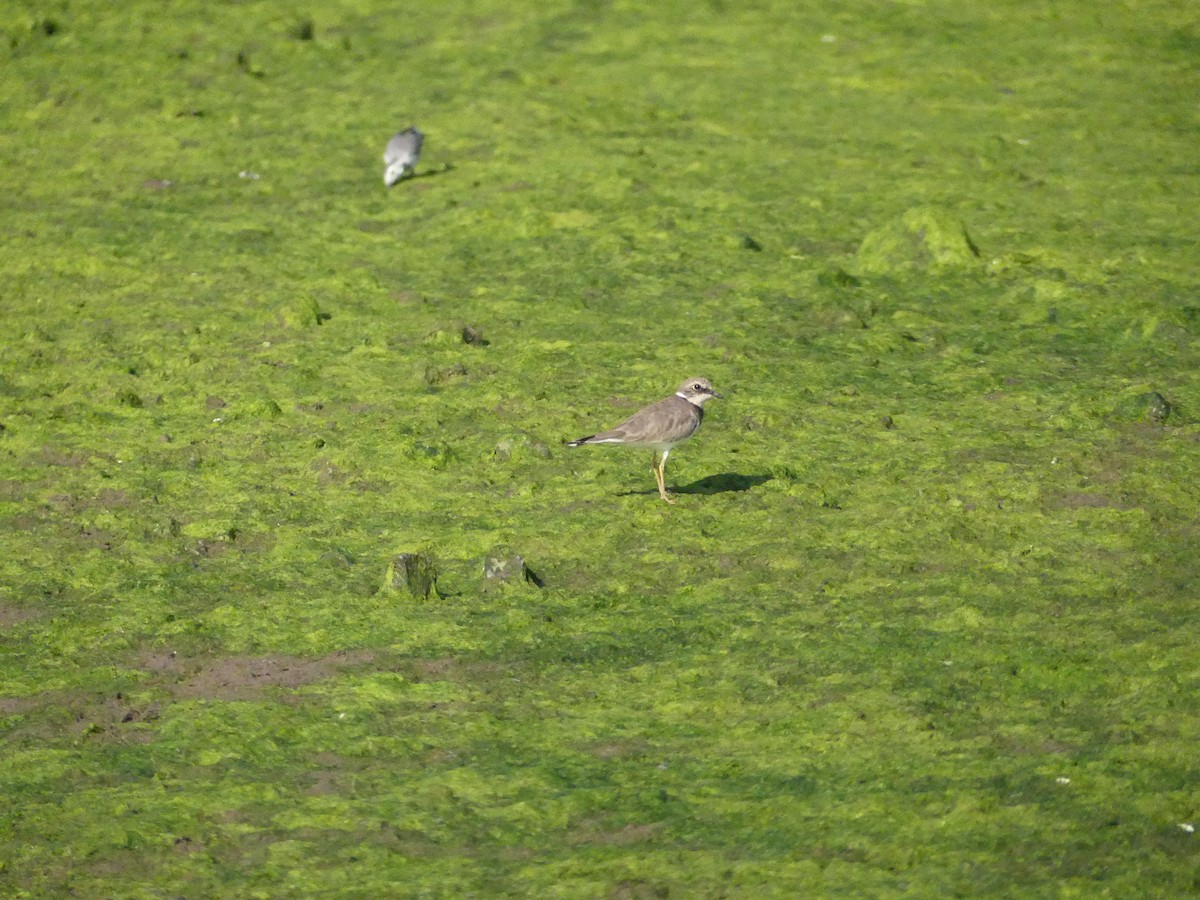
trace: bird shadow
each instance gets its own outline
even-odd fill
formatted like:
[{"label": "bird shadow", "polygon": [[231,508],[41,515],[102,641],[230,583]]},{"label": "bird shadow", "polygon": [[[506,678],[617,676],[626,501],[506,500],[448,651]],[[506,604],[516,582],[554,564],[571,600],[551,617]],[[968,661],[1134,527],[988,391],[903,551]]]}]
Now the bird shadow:
[{"label": "bird shadow", "polygon": [[748,491],[772,479],[771,474],[751,475],[732,473],[722,473],[704,477],[685,486],[679,486],[675,488],[676,493],[709,495],[730,492],[743,492]]},{"label": "bird shadow", "polygon": [[453,164],[448,163],[444,163],[438,167],[414,172],[408,176],[405,180],[414,181],[418,179],[433,178],[452,172],[455,168]]},{"label": "bird shadow", "polygon": [[[772,479],[771,474],[749,475],[734,473],[722,473],[704,477],[689,484],[669,487],[669,492],[676,494],[687,494],[710,495],[731,492],[743,492],[748,491]],[[647,494],[657,494],[657,490],[625,491],[624,496]]]}]

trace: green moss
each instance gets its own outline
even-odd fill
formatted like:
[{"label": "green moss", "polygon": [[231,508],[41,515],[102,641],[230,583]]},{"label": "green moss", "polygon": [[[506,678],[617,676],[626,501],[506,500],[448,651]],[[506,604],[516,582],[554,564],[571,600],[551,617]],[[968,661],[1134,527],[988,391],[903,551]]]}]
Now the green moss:
[{"label": "green moss", "polygon": [[973,265],[981,254],[962,223],[945,210],[934,208],[915,208],[907,211],[897,219],[867,234],[856,255],[856,263],[864,272],[884,274],[945,269]]},{"label": "green moss", "polygon": [[[591,4],[331,5],[312,19],[259,4],[21,10],[0,21],[4,307],[0,347],[0,782],[12,812],[0,827],[0,895],[457,896],[1184,895],[1195,892],[1196,642],[1198,309],[1193,24],[1176,3],[1096,14],[1082,5],[629,6]],[[647,452],[567,451],[560,443],[626,415],[696,373],[726,395],[666,470],[677,506],[658,501]],[[387,136],[413,122],[429,135],[417,177],[385,191],[379,161]],[[521,558],[537,582],[487,580],[484,560]],[[397,579],[401,553],[425,554],[415,580]]]}]

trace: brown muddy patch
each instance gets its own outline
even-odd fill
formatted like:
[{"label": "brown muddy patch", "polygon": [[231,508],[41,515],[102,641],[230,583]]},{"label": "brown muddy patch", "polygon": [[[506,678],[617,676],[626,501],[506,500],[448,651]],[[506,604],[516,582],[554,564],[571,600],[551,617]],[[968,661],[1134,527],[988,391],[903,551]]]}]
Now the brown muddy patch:
[{"label": "brown muddy patch", "polygon": [[100,734],[107,733],[127,743],[142,744],[151,742],[155,736],[154,729],[121,727],[156,722],[160,716],[160,703],[150,703],[132,705],[122,693],[93,705],[76,716],[76,732],[80,734]]},{"label": "brown muddy patch", "polygon": [[4,733],[11,739],[27,739],[51,742],[65,738],[75,742],[80,736],[103,735],[128,743],[146,743],[153,739],[153,730],[120,727],[140,723],[148,723],[158,720],[160,705],[152,702],[133,705],[121,691],[111,696],[97,697],[93,692],[54,690],[32,696],[0,699],[0,715],[24,717]]},{"label": "brown muddy patch", "polygon": [[338,796],[344,794],[346,789],[346,779],[340,772],[332,771],[320,771],[310,777],[310,784],[302,790],[302,795],[315,797],[322,796]]},{"label": "brown muddy patch", "polygon": [[573,839],[575,843],[610,845],[618,846],[632,844],[643,843],[653,840],[665,827],[665,822],[643,823],[630,823],[618,829],[605,828],[596,820],[589,819],[582,821]]},{"label": "brown muddy patch", "polygon": [[161,676],[161,685],[176,699],[248,700],[261,698],[268,689],[293,689],[322,681],[345,670],[373,662],[377,654],[368,650],[344,650],[319,657],[304,657],[281,655],[224,657],[215,659],[185,658],[172,652],[159,653],[146,659],[141,666],[146,670]]},{"label": "brown muddy patch", "polygon": [[660,900],[670,895],[669,888],[645,881],[627,879],[621,881],[614,885],[608,895],[609,900]]},{"label": "brown muddy patch", "polygon": [[226,552],[235,550],[242,553],[251,553],[264,552],[271,549],[275,542],[274,536],[265,532],[246,532],[232,528],[227,534],[210,538],[200,538],[188,543],[187,550],[193,555],[204,558],[217,558],[223,556]]},{"label": "brown muddy patch", "polygon": [[59,513],[69,513],[93,509],[118,509],[132,507],[136,503],[125,490],[109,488],[104,488],[91,497],[67,493],[58,493],[49,495],[46,499],[46,503]]},{"label": "brown muddy patch", "polygon": [[315,474],[318,484],[326,487],[339,484],[345,481],[347,477],[339,467],[326,458],[319,458],[310,463],[310,470]]},{"label": "brown muddy patch", "polygon": [[1017,757],[1071,756],[1079,753],[1082,749],[1077,745],[1049,737],[1043,738],[1020,735],[996,735],[993,739],[996,746],[1002,749],[1006,754]]},{"label": "brown muddy patch", "polygon": [[6,717],[20,714],[25,712],[33,705],[28,698],[22,698],[0,697],[0,716]]},{"label": "brown muddy patch", "polygon": [[9,501],[17,501],[26,499],[33,489],[30,483],[13,479],[0,479],[0,500]]},{"label": "brown muddy patch", "polygon": [[87,464],[89,456],[85,454],[69,451],[50,446],[44,446],[37,457],[37,461],[44,465],[74,468],[80,468]]},{"label": "brown muddy patch", "polygon": [[205,844],[201,841],[186,836],[182,836],[175,839],[173,843],[173,849],[176,853],[187,854],[202,852],[206,849]]},{"label": "brown muddy patch", "polygon": [[32,620],[38,616],[38,612],[4,603],[0,603],[0,628],[7,628]]},{"label": "brown muddy patch", "polygon": [[378,651],[366,649],[339,650],[319,657],[305,657],[283,654],[273,654],[260,656],[190,657],[171,651],[160,651],[144,657],[137,666],[153,676],[139,687],[144,689],[160,688],[176,699],[246,700],[260,698],[270,689],[291,690],[320,682],[348,671],[369,666],[374,669],[400,672],[415,681],[430,680],[477,681],[490,675],[499,676],[505,668],[486,663],[464,663],[451,658],[431,659],[391,659],[384,664]]},{"label": "brown muddy patch", "polygon": [[1101,494],[1078,491],[1064,493],[1048,501],[1047,506],[1062,508],[1099,508],[1122,507],[1123,505],[1112,499]]},{"label": "brown muddy patch", "polygon": [[102,507],[111,509],[132,506],[134,502],[125,490],[106,488],[98,492],[95,499],[96,504]]},{"label": "brown muddy patch", "polygon": [[175,701],[196,699],[232,701],[258,700],[274,689],[286,691],[322,681],[346,670],[374,662],[375,652],[364,650],[348,650],[311,658],[284,655],[220,657],[186,657],[170,651],[153,654],[143,659],[138,667],[151,676],[138,684],[138,695],[143,698],[147,692],[161,691],[169,695],[167,699],[134,701],[123,692],[99,698],[90,693],[54,691],[31,697],[0,700],[0,715],[27,714],[36,718],[25,731],[49,736],[67,733],[78,735],[104,735],[124,741],[144,743],[154,738],[154,729],[122,727],[156,722],[164,707]]},{"label": "brown muddy patch", "polygon": [[[171,703],[186,700],[253,701],[269,696],[282,703],[295,702],[288,692],[358,669],[398,671],[415,681],[455,680],[485,683],[510,676],[509,668],[488,663],[464,663],[451,659],[384,659],[379,651],[354,648],[311,658],[277,653],[260,656],[188,656],[171,651],[158,651],[143,656],[133,666],[146,676],[138,680],[134,697],[122,690],[100,696],[93,691],[47,691],[26,697],[0,697],[0,716],[23,717],[5,732],[7,737],[23,737],[40,741],[77,740],[81,737],[126,743],[145,743],[154,740],[157,730],[153,726]],[[335,789],[339,777],[333,772],[315,781],[311,789],[318,794]],[[338,757],[318,761],[319,765],[336,770],[341,766]],[[17,609],[10,616],[25,615]]]}]

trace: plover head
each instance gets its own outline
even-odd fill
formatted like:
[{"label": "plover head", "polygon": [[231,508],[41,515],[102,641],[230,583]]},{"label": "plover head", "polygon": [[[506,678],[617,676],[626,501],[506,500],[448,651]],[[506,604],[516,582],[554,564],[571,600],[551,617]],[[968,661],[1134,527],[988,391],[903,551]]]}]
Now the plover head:
[{"label": "plover head", "polygon": [[692,378],[683,382],[677,391],[676,395],[699,407],[703,407],[704,403],[713,398],[723,399],[722,395],[714,390],[710,382],[704,378]]}]

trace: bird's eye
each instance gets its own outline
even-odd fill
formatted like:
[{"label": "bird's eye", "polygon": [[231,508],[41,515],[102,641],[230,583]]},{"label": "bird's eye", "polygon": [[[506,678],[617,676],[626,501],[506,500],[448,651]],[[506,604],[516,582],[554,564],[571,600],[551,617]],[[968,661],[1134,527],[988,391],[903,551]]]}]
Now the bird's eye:
[{"label": "bird's eye", "polygon": [[703,385],[698,382],[693,385],[693,389],[697,391],[702,391],[703,389]]}]

